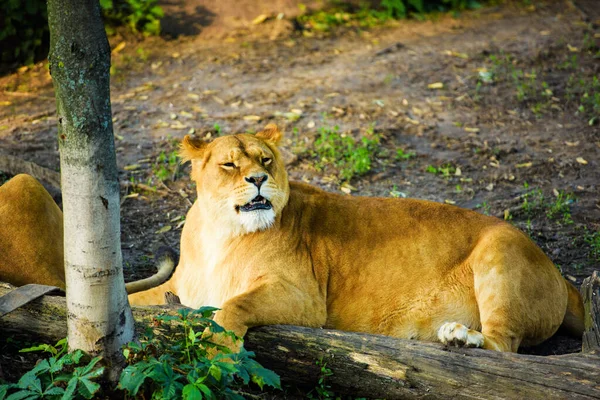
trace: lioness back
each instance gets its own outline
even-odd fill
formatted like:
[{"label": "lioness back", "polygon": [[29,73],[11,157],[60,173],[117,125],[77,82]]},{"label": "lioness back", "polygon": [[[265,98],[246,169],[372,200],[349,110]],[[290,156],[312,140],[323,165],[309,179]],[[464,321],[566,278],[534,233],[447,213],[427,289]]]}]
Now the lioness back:
[{"label": "lioness back", "polygon": [[0,281],[8,282],[17,285],[33,283],[45,284],[64,288],[63,245],[63,236],[62,213],[50,195],[36,179],[28,175],[22,174],[14,177],[0,187],[0,255]]}]

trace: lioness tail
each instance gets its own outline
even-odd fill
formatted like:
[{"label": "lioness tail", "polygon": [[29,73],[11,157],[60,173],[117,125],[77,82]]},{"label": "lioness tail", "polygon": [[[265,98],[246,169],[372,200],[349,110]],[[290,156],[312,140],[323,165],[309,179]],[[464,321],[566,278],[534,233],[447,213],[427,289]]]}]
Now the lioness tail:
[{"label": "lioness tail", "polygon": [[132,282],[126,284],[126,290],[128,294],[131,294],[150,289],[160,285],[170,279],[173,274],[178,263],[178,255],[172,248],[164,246],[158,249],[155,257],[156,261],[157,273],[147,278]]}]

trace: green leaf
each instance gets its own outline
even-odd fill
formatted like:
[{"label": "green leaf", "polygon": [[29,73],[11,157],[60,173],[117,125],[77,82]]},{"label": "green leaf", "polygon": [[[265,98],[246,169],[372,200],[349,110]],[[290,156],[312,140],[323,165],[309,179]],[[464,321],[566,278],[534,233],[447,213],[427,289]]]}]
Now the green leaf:
[{"label": "green leaf", "polygon": [[213,313],[220,310],[220,308],[208,306],[204,306],[194,311],[194,313],[196,313],[200,314],[204,317],[207,318],[211,317]]},{"label": "green leaf", "polygon": [[106,11],[114,9],[113,8],[113,1],[111,0],[100,0],[100,5],[102,9]]},{"label": "green leaf", "polygon": [[23,375],[17,384],[20,389],[28,389],[34,385],[36,380],[39,380],[36,375],[35,369],[30,371],[29,371]]},{"label": "green leaf", "polygon": [[73,363],[77,364],[79,363],[81,359],[85,354],[83,351],[78,349],[71,353],[69,355]]},{"label": "green leaf", "polygon": [[417,12],[422,13],[425,11],[424,6],[423,0],[407,0],[408,4],[409,4],[414,7]]},{"label": "green leaf", "polygon": [[280,377],[274,372],[263,367],[257,362],[249,359],[243,363],[245,365],[252,378],[252,381],[258,385],[262,389],[264,385],[267,385],[276,388],[281,388]]},{"label": "green leaf", "polygon": [[59,396],[63,395],[65,391],[62,387],[57,386],[53,386],[49,388],[42,394],[45,396]]},{"label": "green leaf", "polygon": [[216,365],[212,365],[209,369],[209,374],[214,377],[217,381],[219,381],[221,380],[222,372],[220,368]]},{"label": "green leaf", "polygon": [[30,352],[41,351],[48,352],[54,355],[58,352],[57,351],[53,346],[46,344],[41,344],[39,345],[19,350],[19,352],[25,353],[26,352]]},{"label": "green leaf", "polygon": [[205,396],[205,397],[209,398],[209,399],[213,397],[213,393],[209,387],[204,384],[200,384],[197,386],[200,390]]},{"label": "green leaf", "polygon": [[0,400],[4,400],[4,399],[7,394],[9,389],[16,388],[17,386],[13,384],[3,384],[5,385],[0,385]]},{"label": "green leaf", "polygon": [[78,386],[79,388],[79,392],[84,398],[88,399],[92,399],[94,396],[94,394],[100,390],[100,385],[97,383],[90,380],[86,378],[80,378],[79,381],[80,385]]},{"label": "green leaf", "polygon": [[197,387],[192,384],[188,384],[183,388],[182,393],[182,395],[184,400],[201,400],[204,398],[203,397],[200,391]]},{"label": "green leaf", "polygon": [[118,388],[125,390],[132,396],[136,396],[140,387],[144,382],[147,376],[143,371],[144,363],[147,367],[147,363],[142,362],[126,367],[122,372],[119,381]]},{"label": "green leaf", "polygon": [[20,391],[12,394],[7,397],[6,400],[27,400],[32,399],[30,400],[41,398],[37,393],[26,390],[22,390]]},{"label": "green leaf", "polygon": [[78,379],[78,378],[74,376],[68,383],[67,387],[61,399],[62,400],[66,400],[75,399],[74,395],[77,387]]},{"label": "green leaf", "polygon": [[245,398],[241,395],[232,391],[232,390],[228,388],[226,389],[225,390],[226,395],[225,397],[229,400],[245,400]]},{"label": "green leaf", "polygon": [[103,367],[99,375],[98,373],[99,369],[95,371],[90,374],[90,372],[94,369],[95,365],[103,358],[101,356],[97,356],[92,359],[86,366],[82,367],[76,368],[76,373],[80,376],[98,376],[102,374],[103,370]]},{"label": "green leaf", "polygon": [[196,339],[197,337],[193,329],[190,326],[188,334],[188,340],[190,340],[192,344],[196,342]]},{"label": "green leaf", "polygon": [[150,7],[149,13],[155,16],[156,17],[161,18],[164,16],[164,12],[161,6],[155,6],[151,8]]}]

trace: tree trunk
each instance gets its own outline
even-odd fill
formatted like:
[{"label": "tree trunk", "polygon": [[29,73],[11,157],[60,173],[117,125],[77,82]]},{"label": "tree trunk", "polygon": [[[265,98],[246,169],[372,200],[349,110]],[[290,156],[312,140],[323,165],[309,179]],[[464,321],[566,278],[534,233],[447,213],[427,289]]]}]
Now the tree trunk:
[{"label": "tree trunk", "polygon": [[592,275],[584,280],[581,287],[581,291],[584,303],[585,311],[585,319],[584,321],[585,331],[583,335],[583,352],[590,352],[595,351],[600,354],[600,274],[598,271],[594,271]]},{"label": "tree trunk", "polygon": [[[416,398],[445,399],[450,398],[513,399],[583,399],[600,398],[600,358],[592,354],[578,354],[542,357],[496,352],[478,349],[461,349],[447,348],[440,344],[405,340],[375,335],[287,326],[268,326],[248,330],[244,347],[257,353],[257,360],[280,375],[284,383],[310,389],[318,385],[318,381],[323,375],[317,361],[321,361],[333,373],[324,380],[336,394],[344,396],[395,399]],[[22,338],[27,334],[35,335],[36,343],[43,339],[52,342],[64,337],[66,313],[64,298],[44,296],[3,317],[0,324],[0,335],[18,334]],[[133,307],[137,328],[143,330],[156,314],[163,312],[172,312],[177,306],[165,307]],[[0,287],[0,296],[8,291]]]},{"label": "tree trunk", "polygon": [[58,119],[58,137],[61,159],[61,180],[64,216],[64,247],[68,313],[68,336],[70,349],[78,348],[91,353],[102,353],[114,376],[122,362],[121,346],[133,338],[133,319],[125,291],[120,244],[120,221],[119,187],[113,138],[109,85],[110,51],[97,0],[48,0],[48,15],[51,39],[49,61],[56,95]]}]

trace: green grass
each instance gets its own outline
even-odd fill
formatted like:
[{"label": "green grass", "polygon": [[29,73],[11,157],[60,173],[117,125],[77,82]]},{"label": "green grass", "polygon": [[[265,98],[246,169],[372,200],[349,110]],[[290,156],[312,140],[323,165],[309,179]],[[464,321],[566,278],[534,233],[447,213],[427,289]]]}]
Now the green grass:
[{"label": "green grass", "polygon": [[426,172],[437,175],[440,175],[446,178],[451,176],[455,174],[456,172],[456,167],[451,164],[447,163],[438,167],[432,166],[434,165],[430,165],[426,168]]},{"label": "green grass", "polygon": [[398,148],[396,152],[396,156],[395,157],[397,161],[405,161],[413,158],[416,157],[416,153],[412,151],[407,151],[401,148]]},{"label": "green grass", "polygon": [[427,14],[450,11],[456,12],[468,9],[478,8],[481,4],[474,0],[381,0],[378,5],[366,1],[362,2],[354,2],[332,1],[323,9],[313,12],[306,12],[306,6],[301,3],[300,7],[304,14],[297,17],[297,21],[305,30],[323,32],[327,32],[341,26],[363,28],[370,28],[394,20],[409,18],[424,19]]},{"label": "green grass", "polygon": [[316,159],[315,168],[322,170],[328,167],[333,167],[339,171],[339,178],[343,181],[349,181],[354,178],[368,173],[371,169],[375,158],[380,151],[380,136],[374,133],[372,129],[368,130],[366,134],[357,139],[348,133],[341,133],[338,126],[332,127],[322,127],[319,131],[319,135],[315,141],[312,154]]},{"label": "green grass", "polygon": [[591,232],[586,228],[584,236],[584,241],[589,247],[588,258],[592,261],[596,262],[600,262],[600,231],[598,230]]},{"label": "green grass", "polygon": [[571,205],[576,199],[574,194],[562,191],[558,191],[554,201],[549,203],[546,208],[546,215],[551,219],[560,221],[564,224],[574,224],[571,215]]},{"label": "green grass", "polygon": [[[528,107],[532,114],[539,118],[554,109],[561,110],[564,105],[570,105],[575,107],[577,115],[587,119],[589,125],[594,125],[600,122],[600,80],[598,75],[588,74],[590,61],[594,63],[600,56],[600,50],[591,34],[587,32],[577,54],[572,54],[570,49],[565,48],[566,55],[563,62],[547,68],[525,68],[523,60],[519,60],[513,55],[502,52],[490,55],[485,62],[485,67],[481,69],[476,77],[473,96],[474,101],[479,102],[483,97],[485,93],[490,92],[487,87],[503,83],[513,90],[516,101]],[[551,87],[547,82],[562,80]],[[569,73],[567,79],[564,72]]]},{"label": "green grass", "polygon": [[[576,200],[576,195],[561,190],[555,192],[554,199],[548,198],[543,194],[542,190],[538,188],[527,192],[522,197],[522,202],[521,209],[526,219],[526,224],[527,230],[531,232],[533,228],[533,220],[544,214],[550,220],[555,221],[563,225],[568,225],[573,224],[571,212],[571,206]],[[529,184],[525,183],[524,187],[528,190]]]},{"label": "green grass", "polygon": [[179,160],[177,150],[173,150],[169,152],[161,151],[158,157],[156,157],[153,167],[152,167],[154,175],[157,178],[161,181],[174,180],[176,179],[179,171]]}]

